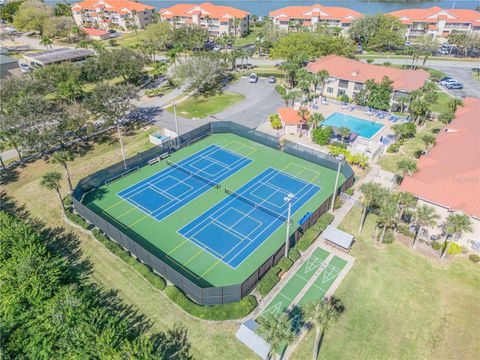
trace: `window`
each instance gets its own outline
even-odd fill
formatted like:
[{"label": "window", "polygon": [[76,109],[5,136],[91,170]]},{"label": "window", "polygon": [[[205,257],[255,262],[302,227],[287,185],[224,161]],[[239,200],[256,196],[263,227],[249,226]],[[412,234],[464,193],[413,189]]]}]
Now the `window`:
[{"label": "window", "polygon": [[355,91],[359,91],[363,89],[363,83],[355,83],[354,88]]},{"label": "window", "polygon": [[328,87],[326,91],[327,93],[332,94],[334,90],[332,87]]},{"label": "window", "polygon": [[347,80],[339,80],[339,87],[342,88],[347,88],[349,83],[349,81]]},{"label": "window", "polygon": [[337,96],[341,96],[345,95],[346,91],[342,89],[339,89],[338,92]]}]

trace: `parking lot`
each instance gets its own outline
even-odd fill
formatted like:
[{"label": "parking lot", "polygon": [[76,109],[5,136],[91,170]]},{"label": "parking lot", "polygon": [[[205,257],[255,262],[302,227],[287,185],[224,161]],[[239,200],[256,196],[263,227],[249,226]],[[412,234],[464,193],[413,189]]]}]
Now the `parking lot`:
[{"label": "parking lot", "polygon": [[464,97],[468,96],[471,97],[480,97],[480,80],[475,80],[472,76],[472,71],[470,68],[466,68],[447,66],[436,66],[435,68],[447,74],[447,76],[455,79],[459,82],[463,84],[464,88],[459,90],[451,89],[445,89],[450,93],[455,96]]}]

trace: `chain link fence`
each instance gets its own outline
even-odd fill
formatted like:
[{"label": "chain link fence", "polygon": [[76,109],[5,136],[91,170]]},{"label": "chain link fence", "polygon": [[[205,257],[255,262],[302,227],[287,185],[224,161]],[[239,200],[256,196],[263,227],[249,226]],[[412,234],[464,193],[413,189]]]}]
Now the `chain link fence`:
[{"label": "chain link fence", "polygon": [[[224,304],[238,301],[248,295],[268,270],[277,264],[284,255],[285,247],[285,242],[256,270],[242,283],[229,286],[217,287],[211,286],[203,280],[184,270],[172,259],[158,249],[150,251],[126,234],[115,220],[109,218],[105,215],[100,216],[82,203],[83,197],[87,192],[102,186],[110,181],[127,175],[147,165],[149,161],[155,158],[178,150],[204,138],[211,134],[232,133],[242,137],[285,152],[328,168],[336,170],[338,166],[337,160],[330,156],[304,146],[288,142],[282,143],[274,136],[254,130],[233,122],[221,121],[207,124],[181,135],[177,138],[169,140],[158,146],[127,159],[127,168],[120,162],[86,177],[79,182],[73,193],[73,203],[75,211],[88,222],[98,228],[113,241],[120,245],[134,257],[149,267],[157,274],[176,286],[197,303],[204,305]],[[333,197],[329,197],[290,237],[291,246],[298,241],[304,232],[317,221],[320,216],[329,210]],[[341,192],[353,184],[355,174],[348,164],[343,164],[341,170],[346,179],[338,191]]]}]

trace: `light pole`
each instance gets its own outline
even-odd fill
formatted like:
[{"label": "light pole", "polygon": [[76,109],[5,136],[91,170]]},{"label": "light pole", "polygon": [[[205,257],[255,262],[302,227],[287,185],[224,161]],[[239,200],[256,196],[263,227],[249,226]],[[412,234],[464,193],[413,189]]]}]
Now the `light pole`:
[{"label": "light pole", "polygon": [[284,201],[288,203],[287,225],[286,230],[286,234],[285,253],[285,257],[288,257],[289,247],[289,233],[290,227],[291,207],[291,202],[294,197],[295,196],[291,193],[289,193],[285,198],[284,196]]},{"label": "light pole", "polygon": [[121,133],[120,126],[118,121],[116,121],[117,130],[120,144],[121,148],[122,156],[125,169],[126,170],[127,170],[127,166],[125,152],[123,143]]},{"label": "light pole", "polygon": [[180,147],[180,144],[179,133],[177,117],[176,112],[176,104],[174,100],[173,103],[173,107],[174,119],[176,131],[177,137],[176,135],[176,139],[177,151]]},{"label": "light pole", "polygon": [[345,158],[343,154],[339,154],[337,158],[338,162],[338,167],[337,171],[335,184],[333,192],[331,205],[330,212],[332,212],[333,213],[336,196],[340,172],[342,163],[344,159]]}]

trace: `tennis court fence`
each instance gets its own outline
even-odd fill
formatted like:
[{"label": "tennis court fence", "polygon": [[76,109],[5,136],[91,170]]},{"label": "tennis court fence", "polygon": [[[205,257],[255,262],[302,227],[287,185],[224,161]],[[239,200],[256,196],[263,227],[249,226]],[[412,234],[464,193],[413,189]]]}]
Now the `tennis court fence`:
[{"label": "tennis court fence", "polygon": [[[276,265],[284,255],[285,243],[280,247],[256,270],[242,283],[229,286],[214,287],[185,270],[172,259],[155,248],[148,250],[148,244],[133,240],[129,230],[124,230],[112,219],[106,219],[87,207],[82,202],[83,196],[88,192],[133,171],[134,168],[140,168],[148,165],[149,160],[173,152],[190,145],[212,134],[219,133],[232,133],[237,135],[335,170],[338,166],[338,162],[330,156],[304,146],[288,142],[282,143],[275,137],[232,122],[221,121],[207,124],[179,136],[179,138],[166,141],[161,146],[157,146],[127,159],[127,170],[121,161],[80,180],[73,193],[72,199],[75,211],[83,218],[100,230],[113,241],[122,247],[138,260],[149,267],[156,273],[180,289],[195,302],[204,305],[224,304],[238,301],[250,293],[258,282],[270,268]],[[316,222],[319,217],[329,210],[333,196],[331,196],[301,225],[297,228],[290,238],[291,245],[297,242],[305,231]],[[347,180],[338,188],[338,193],[343,192],[354,183],[353,170],[346,164],[340,168]]]}]

